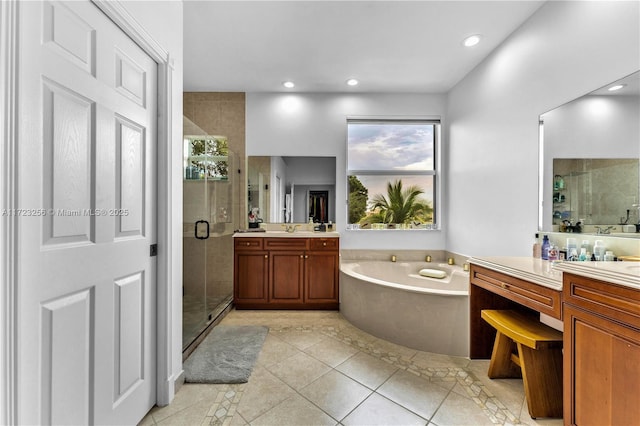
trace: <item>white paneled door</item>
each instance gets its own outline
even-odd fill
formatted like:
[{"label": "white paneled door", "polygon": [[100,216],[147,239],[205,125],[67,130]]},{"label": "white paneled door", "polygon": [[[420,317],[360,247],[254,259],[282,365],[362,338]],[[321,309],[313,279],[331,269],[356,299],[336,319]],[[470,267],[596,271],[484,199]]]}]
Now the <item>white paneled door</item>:
[{"label": "white paneled door", "polygon": [[18,298],[18,421],[22,424],[136,424],[156,402],[156,257],[150,257],[150,246],[156,242],[156,144],[157,68],[155,63],[90,1],[52,2],[20,2],[19,7],[19,83],[18,204],[24,209],[17,212],[19,233]]}]

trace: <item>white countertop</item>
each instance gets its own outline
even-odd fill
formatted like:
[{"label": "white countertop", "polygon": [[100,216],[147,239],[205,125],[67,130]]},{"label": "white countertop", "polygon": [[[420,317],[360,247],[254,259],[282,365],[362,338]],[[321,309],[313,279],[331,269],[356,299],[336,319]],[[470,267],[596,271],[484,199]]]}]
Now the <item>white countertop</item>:
[{"label": "white countertop", "polygon": [[281,231],[275,231],[255,232],[249,231],[247,232],[238,232],[234,233],[233,237],[251,238],[255,237],[268,238],[276,237],[277,238],[335,238],[340,236],[339,232],[334,231],[328,232],[297,231],[293,232]]},{"label": "white countertop", "polygon": [[552,267],[552,263],[548,261],[531,257],[495,256],[497,257],[474,257],[469,259],[469,263],[484,267],[518,278],[532,282],[539,285],[557,290],[562,290],[562,273],[558,270]]},{"label": "white countertop", "polygon": [[562,272],[567,272],[633,288],[640,289],[640,262],[571,262],[567,261],[553,262],[527,257],[496,256],[498,257],[474,257],[469,259],[469,263],[488,268],[556,290],[562,290]]},{"label": "white countertop", "polygon": [[609,262],[602,261],[598,262],[561,262],[554,265],[555,270],[571,273],[625,286],[640,289],[640,262],[633,261],[615,262]]}]

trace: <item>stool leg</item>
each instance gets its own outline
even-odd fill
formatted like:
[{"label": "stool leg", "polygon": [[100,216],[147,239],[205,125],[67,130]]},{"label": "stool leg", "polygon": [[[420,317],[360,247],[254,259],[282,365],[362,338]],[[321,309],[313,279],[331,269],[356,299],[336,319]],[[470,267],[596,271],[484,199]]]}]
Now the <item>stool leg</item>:
[{"label": "stool leg", "polygon": [[511,361],[511,355],[513,348],[513,340],[498,331],[497,331],[488,372],[488,377],[492,379],[497,378],[517,378],[521,377],[520,368]]},{"label": "stool leg", "polygon": [[562,348],[555,348],[535,350],[517,343],[520,359],[525,392],[529,413],[532,418],[544,417],[563,418]]}]

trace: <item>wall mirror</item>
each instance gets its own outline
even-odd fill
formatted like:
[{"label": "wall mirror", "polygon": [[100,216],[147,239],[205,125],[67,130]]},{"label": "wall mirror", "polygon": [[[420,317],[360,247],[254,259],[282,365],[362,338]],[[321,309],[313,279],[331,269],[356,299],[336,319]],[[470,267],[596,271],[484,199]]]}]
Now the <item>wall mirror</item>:
[{"label": "wall mirror", "polygon": [[335,222],[335,211],[336,157],[258,156],[249,156],[247,160],[248,198],[248,220],[250,224],[257,222],[286,223],[308,223],[310,217],[316,223],[322,223]]},{"label": "wall mirror", "polygon": [[[586,233],[597,233],[603,231],[614,236],[640,238],[636,224],[640,223],[640,102],[640,75],[639,71],[539,116],[540,134],[540,207],[539,230],[547,232],[563,232],[580,231]],[[574,227],[581,221],[581,228]],[[618,90],[609,90],[617,86]]]}]

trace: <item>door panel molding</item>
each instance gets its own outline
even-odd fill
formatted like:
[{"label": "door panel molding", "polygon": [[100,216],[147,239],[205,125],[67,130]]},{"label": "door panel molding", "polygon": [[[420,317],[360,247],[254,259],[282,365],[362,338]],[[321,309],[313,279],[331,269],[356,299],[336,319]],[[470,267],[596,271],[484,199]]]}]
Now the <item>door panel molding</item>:
[{"label": "door panel molding", "polygon": [[[14,211],[17,207],[17,183],[16,172],[18,117],[17,83],[18,67],[18,2],[0,2],[0,57],[5,59],[0,66],[0,135],[2,142],[0,146],[0,209]],[[0,319],[0,341],[3,345],[0,354],[0,424],[16,424],[17,418],[16,342],[17,328],[16,314],[17,292],[17,257],[17,217],[9,215],[0,215],[0,278],[4,284],[0,289],[0,311],[3,315]]]},{"label": "door panel molding", "polygon": [[92,356],[94,351],[92,337],[94,333],[95,297],[95,287],[89,288],[51,300],[41,305],[41,332],[44,344],[42,346],[42,373],[44,384],[41,399],[41,420],[43,424],[89,424],[93,414],[93,393],[91,382],[95,367]]}]

